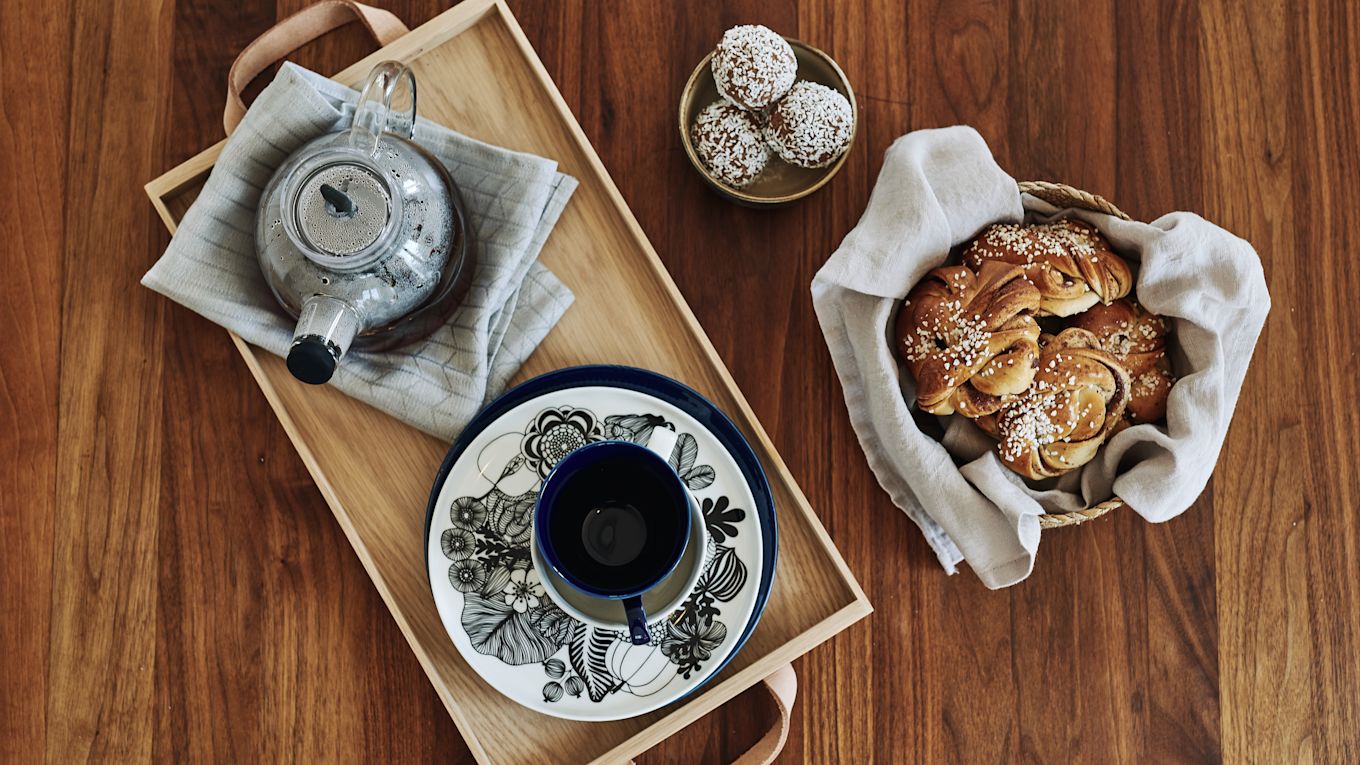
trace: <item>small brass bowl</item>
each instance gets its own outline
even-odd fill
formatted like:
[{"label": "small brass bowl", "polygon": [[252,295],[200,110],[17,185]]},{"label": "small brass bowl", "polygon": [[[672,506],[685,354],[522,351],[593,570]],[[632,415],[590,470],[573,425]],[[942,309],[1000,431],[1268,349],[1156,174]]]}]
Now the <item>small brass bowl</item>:
[{"label": "small brass bowl", "polygon": [[705,107],[720,98],[710,68],[712,53],[706,55],[690,76],[681,94],[678,118],[682,143],[689,160],[711,187],[721,195],[740,204],[759,207],[772,207],[786,205],[814,193],[833,178],[844,164],[854,144],[854,135],[859,131],[859,112],[855,95],[844,73],[831,57],[824,52],[803,42],[785,37],[795,53],[798,64],[797,78],[823,84],[840,92],[849,101],[854,121],[854,133],[844,153],[825,168],[801,168],[784,162],[772,153],[766,169],[748,186],[742,189],[734,188],[712,175],[697,155],[690,136],[690,129],[699,112]]}]

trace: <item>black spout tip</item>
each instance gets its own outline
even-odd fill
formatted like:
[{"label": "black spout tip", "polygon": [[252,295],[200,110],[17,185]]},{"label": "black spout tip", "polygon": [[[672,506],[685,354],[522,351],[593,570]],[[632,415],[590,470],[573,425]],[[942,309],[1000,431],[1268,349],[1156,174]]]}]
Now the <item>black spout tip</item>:
[{"label": "black spout tip", "polygon": [[319,385],[326,383],[332,376],[337,366],[337,360],[325,341],[315,337],[306,337],[298,340],[290,349],[287,358],[287,367],[296,379],[308,384]]}]

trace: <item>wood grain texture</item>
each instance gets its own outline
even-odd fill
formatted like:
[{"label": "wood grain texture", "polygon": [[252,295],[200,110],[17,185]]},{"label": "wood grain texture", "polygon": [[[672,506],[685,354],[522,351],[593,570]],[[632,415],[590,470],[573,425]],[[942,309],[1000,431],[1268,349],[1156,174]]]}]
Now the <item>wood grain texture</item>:
[{"label": "wood grain texture", "polygon": [[61,276],[51,285],[62,293],[59,359],[54,530],[48,634],[47,755],[54,761],[142,760],[151,756],[154,733],[147,716],[156,703],[155,649],[160,472],[163,438],[159,415],[165,380],[162,344],[168,328],[165,304],[141,290],[127,263],[144,261],[146,245],[160,236],[154,222],[132,204],[125,184],[160,163],[157,143],[145,139],[167,127],[164,99],[170,71],[166,54],[172,23],[157,5],[94,5],[72,11],[64,44],[71,50],[70,85],[63,118],[68,120]]},{"label": "wood grain texture", "polygon": [[[713,343],[877,609],[875,614],[798,662],[800,697],[783,762],[1104,761],[1354,762],[1360,759],[1360,476],[1354,468],[1360,424],[1351,396],[1360,330],[1350,236],[1360,152],[1360,9],[1351,1],[1129,2],[747,0],[718,4],[511,0],[526,33]],[[4,620],[0,622],[0,761],[470,761],[469,752],[264,398],[219,329],[135,285],[167,240],[139,187],[218,138],[225,69],[244,42],[300,4],[225,0],[34,3],[0,3],[0,143],[5,279],[0,281],[0,481]],[[813,273],[862,212],[888,143],[905,131],[964,122],[976,126],[1014,177],[1062,181],[1106,196],[1139,220],[1190,208],[1253,242],[1262,256],[1274,304],[1212,484],[1187,515],[1154,528],[1123,512],[1081,528],[1046,533],[1034,576],[1008,592],[986,592],[968,572],[945,578],[912,523],[891,505],[864,464],[806,293]],[[829,187],[794,208],[765,212],[735,208],[708,192],[687,165],[672,124],[675,97],[691,67],[728,25],[754,20],[809,41],[836,57],[856,87],[863,113],[855,154]],[[748,692],[645,755],[644,762],[722,762],[752,743],[769,712],[757,694]],[[352,25],[301,51],[297,61],[329,73],[373,49]],[[414,27],[444,8],[432,0],[383,3]]]},{"label": "wood grain texture", "polygon": [[[0,599],[6,613],[0,620],[0,645],[7,646],[11,657],[0,661],[0,761],[16,761],[43,750],[47,727],[48,640],[52,582],[59,397],[62,253],[65,246],[66,159],[70,57],[62,47],[69,21],[63,10],[30,24],[29,17],[42,14],[42,1],[0,4],[0,151],[7,157],[0,178],[0,196],[13,201],[0,220],[0,233],[6,242],[1,259],[11,277],[0,281],[0,323],[11,329],[0,354],[0,486],[0,536],[7,550],[0,557]],[[47,179],[47,195],[32,194],[36,177]],[[31,57],[25,50],[33,45],[53,52],[49,56]]]}]

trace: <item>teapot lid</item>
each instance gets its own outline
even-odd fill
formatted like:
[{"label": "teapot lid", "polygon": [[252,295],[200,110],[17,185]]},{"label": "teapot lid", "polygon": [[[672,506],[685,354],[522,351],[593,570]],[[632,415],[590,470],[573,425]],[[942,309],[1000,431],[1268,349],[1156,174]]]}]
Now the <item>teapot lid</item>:
[{"label": "teapot lid", "polygon": [[286,186],[283,202],[284,223],[309,258],[322,265],[339,270],[349,270],[367,265],[380,256],[397,228],[402,202],[400,194],[395,193],[386,173],[358,153],[343,149],[335,149],[317,154],[299,166]]},{"label": "teapot lid", "polygon": [[[330,136],[296,167],[284,185],[282,207],[284,221],[291,238],[314,263],[339,271],[360,269],[379,259],[393,243],[401,222],[403,196],[420,193],[419,177],[395,179],[379,165],[379,156],[408,153],[400,139],[410,139],[415,131],[416,83],[411,69],[397,62],[383,62],[374,67],[359,98],[350,130],[343,136]],[[396,140],[390,144],[382,139],[389,132]]]}]

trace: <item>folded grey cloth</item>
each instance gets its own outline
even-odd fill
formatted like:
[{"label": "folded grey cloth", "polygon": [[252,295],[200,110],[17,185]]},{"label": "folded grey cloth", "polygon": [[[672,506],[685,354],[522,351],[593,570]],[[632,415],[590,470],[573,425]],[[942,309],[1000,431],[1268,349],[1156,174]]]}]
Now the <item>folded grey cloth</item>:
[{"label": "folded grey cloth", "polygon": [[[814,305],[840,377],[852,421],[872,469],[895,504],[919,525],[943,566],[952,574],[964,559],[988,588],[1002,588],[1026,578],[1032,570],[1039,542],[1041,513],[1074,511],[1117,495],[1148,521],[1161,522],[1185,511],[1201,493],[1216,463],[1250,358],[1271,304],[1259,259],[1248,243],[1190,213],[1174,212],[1148,224],[1077,210],[1064,211],[1019,192],[1015,181],[996,165],[983,139],[972,128],[958,127],[909,133],[891,146],[864,215],[812,281]],[[1057,216],[1077,217],[1098,227],[1118,251],[1138,266],[1137,298],[1147,309],[1170,318],[1174,334],[1172,362],[1179,379],[1170,392],[1166,425],[1134,425],[1114,436],[1091,463],[1039,491],[1001,464],[989,439],[960,415],[942,418],[943,443],[922,432],[913,416],[916,384],[898,368],[891,328],[901,299],[928,271],[944,263],[953,247],[971,239],[992,222],[1048,219]]]},{"label": "folded grey cloth", "polygon": [[[426,339],[388,353],[348,353],[330,382],[342,391],[439,438],[452,439],[488,400],[498,394],[572,303],[572,292],[536,259],[576,185],[576,179],[558,172],[554,161],[481,143],[429,122],[418,119],[414,139],[440,159],[459,186],[476,240],[478,260],[470,292],[447,324]],[[255,211],[262,189],[287,156],[308,140],[349,124],[358,93],[294,64],[286,64],[253,105],[227,143],[200,195],[185,215],[165,253],[141,282],[274,354],[286,356],[295,323],[278,307],[257,265],[253,236]]]}]

